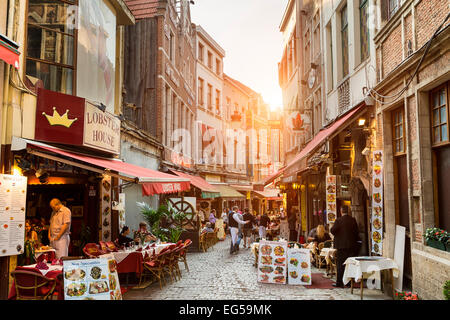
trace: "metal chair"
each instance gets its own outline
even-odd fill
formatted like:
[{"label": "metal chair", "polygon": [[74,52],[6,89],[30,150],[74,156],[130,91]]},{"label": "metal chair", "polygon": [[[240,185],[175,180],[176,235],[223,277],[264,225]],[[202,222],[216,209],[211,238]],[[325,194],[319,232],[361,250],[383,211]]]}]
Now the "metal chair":
[{"label": "metal chair", "polygon": [[46,300],[50,298],[53,294],[55,290],[56,286],[56,279],[52,279],[48,278],[37,272],[32,271],[18,270],[10,272],[15,282],[16,296],[16,300]]}]

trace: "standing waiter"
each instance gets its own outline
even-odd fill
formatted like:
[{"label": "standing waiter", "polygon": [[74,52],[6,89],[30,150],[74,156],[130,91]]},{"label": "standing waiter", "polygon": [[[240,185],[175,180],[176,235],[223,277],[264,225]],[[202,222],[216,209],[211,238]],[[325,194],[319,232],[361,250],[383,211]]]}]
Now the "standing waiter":
[{"label": "standing waiter", "polygon": [[360,239],[356,219],[350,216],[347,206],[341,206],[341,216],[337,219],[330,230],[334,237],[334,246],[337,250],[336,257],[337,279],[335,284],[332,285],[335,287],[344,287],[343,281],[344,267],[345,269],[344,263],[348,257],[357,255],[358,242]]},{"label": "standing waiter", "polygon": [[68,249],[70,240],[71,212],[68,208],[63,205],[60,200],[55,198],[50,201],[50,206],[53,211],[50,219],[49,236],[50,244],[56,251],[56,259],[59,259],[64,256],[68,256]]},{"label": "standing waiter", "polygon": [[239,225],[244,225],[250,222],[251,221],[242,221],[239,215],[237,206],[234,206],[232,211],[230,211],[228,219],[231,237],[231,241],[230,254],[237,252],[239,245],[237,244],[239,229]]}]

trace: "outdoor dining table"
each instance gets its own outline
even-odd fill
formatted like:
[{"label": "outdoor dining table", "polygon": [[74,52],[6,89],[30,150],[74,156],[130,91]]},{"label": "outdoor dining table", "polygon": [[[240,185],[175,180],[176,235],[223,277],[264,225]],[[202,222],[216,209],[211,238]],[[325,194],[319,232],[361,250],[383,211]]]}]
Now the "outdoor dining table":
[{"label": "outdoor dining table", "polygon": [[322,248],[321,253],[320,251],[320,256],[325,257],[326,262],[327,266],[327,274],[329,271],[331,275],[333,272],[333,260],[336,255],[336,253],[337,249],[331,248]]},{"label": "outdoor dining table", "polygon": [[[146,256],[151,255],[157,254],[166,247],[171,245],[174,243],[160,243],[162,244],[149,245],[140,250],[139,249],[127,250],[120,250],[116,252],[111,252],[117,264],[117,271],[120,275],[120,273],[135,273],[139,276],[143,270],[143,261]],[[98,257],[102,258],[102,255]]]},{"label": "outdoor dining table", "polygon": [[[59,264],[52,265],[51,263],[47,263],[48,269],[42,269],[36,268],[37,264],[30,265],[24,266],[17,266],[15,270],[27,271],[38,272],[44,276],[51,279],[56,279],[56,286],[55,290],[58,294],[58,300],[64,300],[64,288],[63,277],[60,278],[57,276],[62,275],[63,270],[63,266]],[[13,281],[12,285],[9,292],[8,300],[12,300],[16,299],[16,293],[15,282]]]},{"label": "outdoor dining table", "polygon": [[392,286],[393,296],[395,295],[394,278],[395,276],[397,278],[399,274],[398,266],[395,261],[389,258],[376,256],[365,256],[363,257],[351,257],[347,259],[344,263],[345,269],[343,277],[343,281],[344,285],[351,281],[351,292],[353,295],[353,288],[354,282],[360,281],[361,295],[361,301],[363,298],[363,280],[373,276],[376,278],[378,277],[378,272],[384,270],[388,270]]}]

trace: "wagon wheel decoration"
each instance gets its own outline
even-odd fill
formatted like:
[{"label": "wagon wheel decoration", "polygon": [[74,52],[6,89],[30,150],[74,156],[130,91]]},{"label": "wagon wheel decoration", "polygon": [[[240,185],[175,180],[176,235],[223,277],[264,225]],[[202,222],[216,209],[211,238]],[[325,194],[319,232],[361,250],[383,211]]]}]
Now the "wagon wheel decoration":
[{"label": "wagon wheel decoration", "polygon": [[[169,200],[172,210],[176,213],[181,213],[185,215],[185,219],[182,221],[181,226],[182,227],[186,225],[190,225],[194,227],[195,229],[196,225],[196,221],[195,220],[196,216],[196,212],[192,204],[184,200],[180,200],[175,202],[170,199]],[[171,223],[174,223],[179,224],[179,222],[174,220],[173,217],[168,218],[170,219]]]}]

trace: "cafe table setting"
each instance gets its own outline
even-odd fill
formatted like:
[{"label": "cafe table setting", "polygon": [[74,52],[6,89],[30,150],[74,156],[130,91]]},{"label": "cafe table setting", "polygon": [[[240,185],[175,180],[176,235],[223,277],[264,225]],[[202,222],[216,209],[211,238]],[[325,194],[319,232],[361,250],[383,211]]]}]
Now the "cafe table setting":
[{"label": "cafe table setting", "polygon": [[[15,270],[18,271],[26,271],[38,273],[50,279],[56,279],[56,286],[55,290],[58,294],[58,300],[64,300],[64,286],[62,274],[63,270],[63,264],[61,260],[53,260],[52,263],[39,262],[36,264],[24,266],[17,266]],[[9,292],[8,299],[12,300],[16,299],[16,293],[15,282],[13,281],[12,285]],[[58,276],[61,275],[61,277]]]},{"label": "cafe table setting", "polygon": [[399,275],[399,271],[398,266],[394,260],[389,258],[377,256],[364,256],[360,257],[350,257],[344,262],[345,268],[343,278],[344,285],[351,281],[351,289],[353,294],[353,283],[360,281],[361,285],[361,299],[363,299],[363,279],[372,279],[380,281],[380,271],[384,270],[388,271],[392,286],[392,290],[394,291],[394,276],[396,279]]},{"label": "cafe table setting", "polygon": [[[143,245],[142,247],[138,247],[134,246],[130,248],[126,248],[118,251],[109,253],[108,255],[112,254],[117,264],[117,269],[118,273],[132,273],[141,274],[143,270],[143,262],[146,256],[156,255],[157,254],[166,247],[171,245],[174,243],[152,243],[154,244]],[[100,255],[99,258],[100,258],[104,255]]]},{"label": "cafe table setting", "polygon": [[35,259],[37,263],[39,262],[43,262],[44,260],[48,261],[52,261],[55,259],[56,255],[56,251],[54,248],[47,246],[43,246],[35,250]]}]

